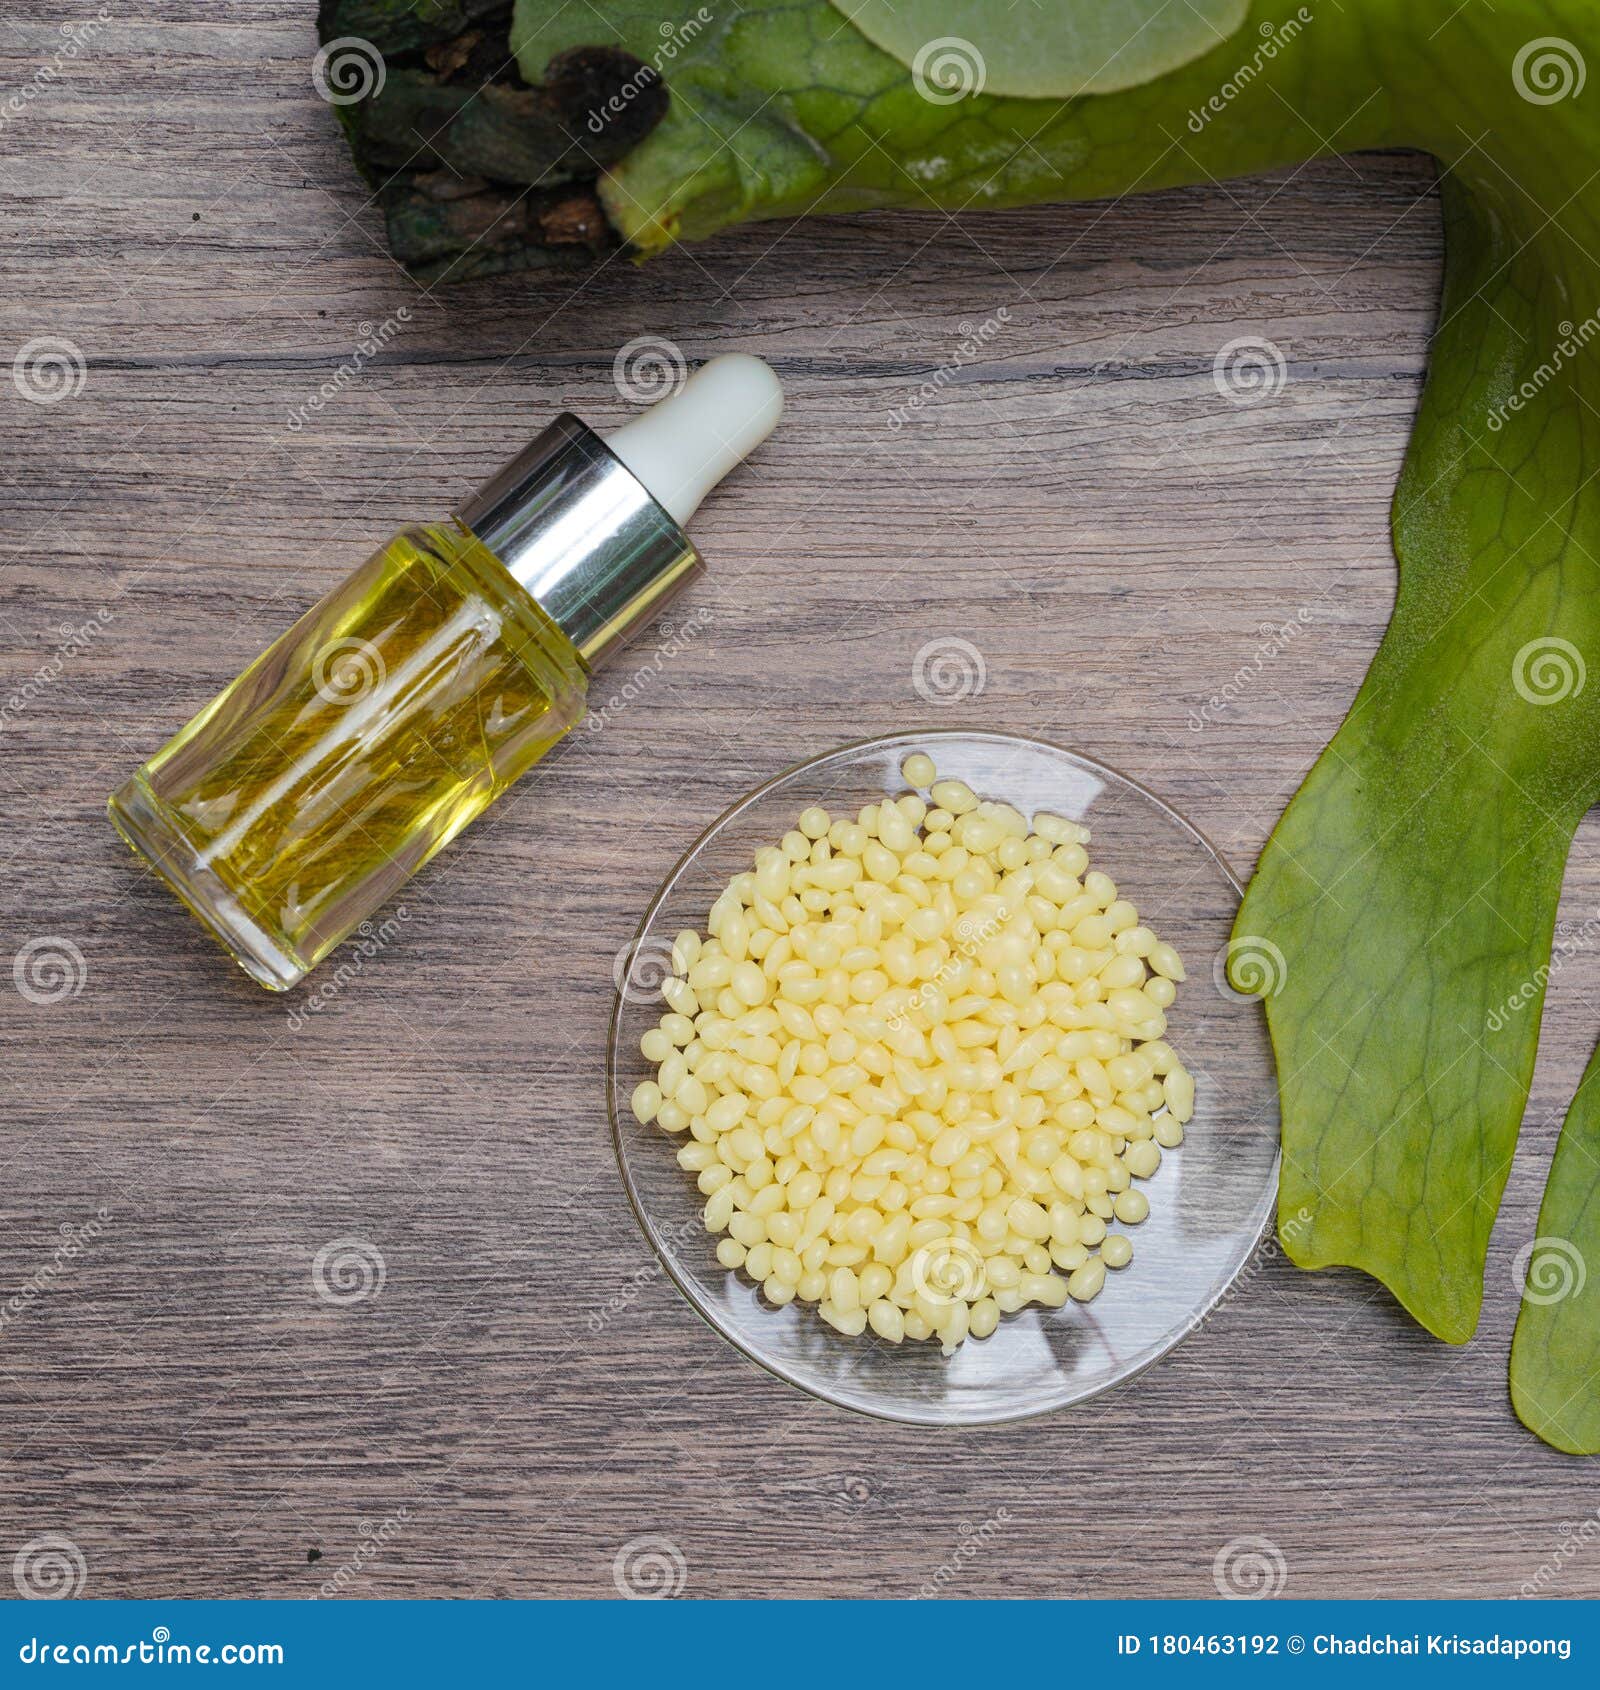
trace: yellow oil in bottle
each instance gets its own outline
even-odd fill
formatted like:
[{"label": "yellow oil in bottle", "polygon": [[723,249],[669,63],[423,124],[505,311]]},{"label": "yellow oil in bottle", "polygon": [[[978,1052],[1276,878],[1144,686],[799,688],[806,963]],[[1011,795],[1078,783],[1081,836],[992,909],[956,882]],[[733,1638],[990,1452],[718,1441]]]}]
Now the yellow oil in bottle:
[{"label": "yellow oil in bottle", "polygon": [[675,392],[604,440],[574,415],[561,413],[464,501],[446,523],[405,529],[297,623],[110,797],[111,821],[257,982],[278,991],[293,986],[581,719],[591,669],[641,631],[703,567],[684,526],[709,490],[773,430],[783,406],[775,373],[747,353],[711,359]]},{"label": "yellow oil in bottle", "polygon": [[275,990],[292,986],[571,728],[583,713],[588,671],[570,641],[469,530],[454,522],[405,529],[291,628],[111,797],[110,813],[122,836],[155,867],[254,979]]}]

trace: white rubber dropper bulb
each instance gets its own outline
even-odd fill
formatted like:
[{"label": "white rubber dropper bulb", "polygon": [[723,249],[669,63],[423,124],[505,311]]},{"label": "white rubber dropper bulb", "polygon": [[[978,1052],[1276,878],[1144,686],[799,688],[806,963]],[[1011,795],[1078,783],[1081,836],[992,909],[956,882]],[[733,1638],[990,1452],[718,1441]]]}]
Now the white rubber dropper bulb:
[{"label": "white rubber dropper bulb", "polygon": [[696,371],[677,393],[661,401],[607,439],[608,447],[680,525],[687,524],[708,492],[772,433],[783,411],[782,389],[772,368],[754,355],[735,353],[713,358]]}]

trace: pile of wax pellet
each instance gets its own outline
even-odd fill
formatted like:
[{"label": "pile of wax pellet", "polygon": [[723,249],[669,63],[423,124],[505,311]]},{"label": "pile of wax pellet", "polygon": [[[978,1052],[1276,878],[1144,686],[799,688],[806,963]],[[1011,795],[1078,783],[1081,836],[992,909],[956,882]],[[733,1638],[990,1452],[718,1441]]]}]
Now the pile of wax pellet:
[{"label": "pile of wax pellet", "polygon": [[1151,1177],[1193,1113],[1194,1083],[1162,1036],[1183,966],[1104,873],[1089,871],[1083,826],[979,799],[919,752],[901,770],[913,792],[841,820],[816,807],[724,889],[710,909],[705,936],[687,930],[675,939],[666,1013],[641,1043],[656,1072],[631,1097],[637,1119],[687,1137],[677,1159],[697,1180],[721,1264],[751,1274],[772,1304],[807,1301],[841,1334],[940,1340],[945,1352],[995,1331],[1002,1313],[1092,1299],[1133,1254],[1129,1238],[1106,1227],[1143,1221],[1149,1202],[1135,1182]]}]

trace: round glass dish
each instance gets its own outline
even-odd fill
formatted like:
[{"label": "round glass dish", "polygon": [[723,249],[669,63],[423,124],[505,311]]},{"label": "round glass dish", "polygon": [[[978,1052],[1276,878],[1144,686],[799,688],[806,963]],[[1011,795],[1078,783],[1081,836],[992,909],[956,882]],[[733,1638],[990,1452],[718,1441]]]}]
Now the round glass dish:
[{"label": "round glass dish", "polygon": [[[930,731],[855,743],[797,765],[749,794],[711,825],[673,868],[645,915],[622,975],[611,1031],[607,1087],[621,1174],[640,1224],[674,1282],[701,1316],[756,1364],[821,1399],[865,1413],[912,1424],[979,1424],[1027,1417],[1083,1401],[1133,1376],[1169,1350],[1223,1297],[1260,1240],[1277,1188],[1278,1116],[1274,1070],[1261,1005],[1219,982],[1241,888],[1203,835],[1153,794],[1104,765],[1046,742],[984,732]],[[933,755],[940,777],[962,778],[982,797],[1069,817],[1091,827],[1090,865],[1109,874],[1161,937],[1178,947],[1188,974],[1171,1013],[1167,1037],[1196,1079],[1196,1105],[1184,1142],[1142,1186],[1150,1200],[1149,1218],[1128,1230],[1135,1256],[1091,1303],[1006,1314],[991,1338],[968,1341],[947,1359],[936,1341],[889,1344],[869,1331],[854,1339],[835,1332],[806,1304],[771,1307],[743,1273],[722,1268],[700,1217],[704,1199],[675,1157],[682,1138],[636,1121],[628,1101],[638,1082],[654,1074],[638,1043],[665,1010],[659,990],[676,934],[687,926],[703,932],[710,905],[732,876],[750,867],[756,848],[776,843],[810,804],[853,816],[862,805],[906,791],[899,765],[918,749]]]}]

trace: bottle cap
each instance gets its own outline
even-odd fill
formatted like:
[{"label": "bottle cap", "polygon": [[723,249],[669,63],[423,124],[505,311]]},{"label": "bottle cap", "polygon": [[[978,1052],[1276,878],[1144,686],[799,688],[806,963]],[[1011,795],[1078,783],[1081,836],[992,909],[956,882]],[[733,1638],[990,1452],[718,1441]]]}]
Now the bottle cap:
[{"label": "bottle cap", "polygon": [[563,414],[455,513],[556,623],[591,667],[628,639],[702,569],[702,559],[682,528],[712,487],[771,433],[782,412],[782,392],[770,366],[750,355],[730,354],[708,361],[677,391],[605,441],[572,414]]}]

